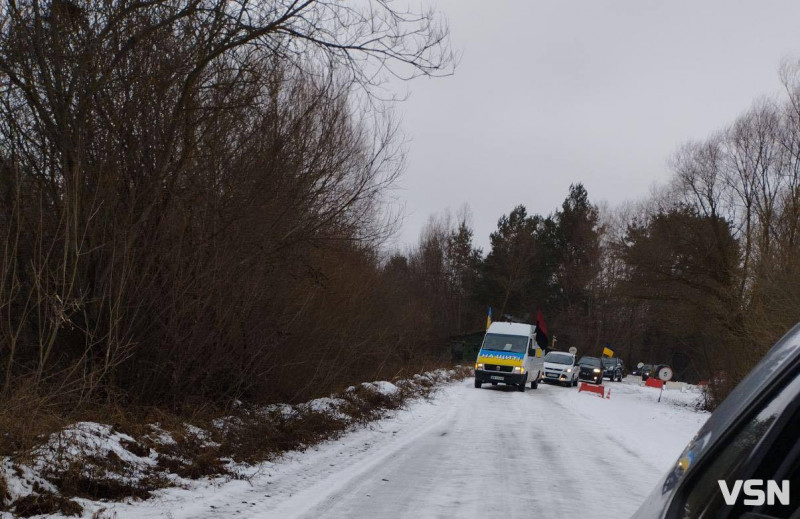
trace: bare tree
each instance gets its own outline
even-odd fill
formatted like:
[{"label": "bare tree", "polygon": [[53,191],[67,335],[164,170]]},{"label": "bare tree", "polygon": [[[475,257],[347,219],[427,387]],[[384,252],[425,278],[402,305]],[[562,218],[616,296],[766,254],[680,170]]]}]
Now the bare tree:
[{"label": "bare tree", "polygon": [[284,349],[308,339],[301,334],[289,340],[289,330],[312,311],[328,279],[340,279],[339,290],[353,291],[319,253],[324,250],[376,272],[372,249],[387,234],[389,221],[381,217],[382,197],[403,167],[402,143],[390,110],[376,110],[386,77],[448,74],[453,66],[444,20],[432,10],[406,11],[382,0],[351,4],[332,1],[286,1],[157,0],[142,2],[48,0],[4,3],[0,25],[0,157],[3,257],[0,275],[0,348],[6,393],[18,378],[31,374],[39,387],[55,385],[51,393],[91,399],[115,385],[140,399],[178,400],[193,392],[224,397],[261,388],[295,360]]}]

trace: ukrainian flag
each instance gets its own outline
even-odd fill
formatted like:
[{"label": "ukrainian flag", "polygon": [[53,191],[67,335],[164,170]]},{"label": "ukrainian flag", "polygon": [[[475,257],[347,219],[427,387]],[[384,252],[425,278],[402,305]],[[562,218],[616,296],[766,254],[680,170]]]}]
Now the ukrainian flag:
[{"label": "ukrainian flag", "polygon": [[487,330],[488,330],[492,322],[492,310],[490,306],[488,309],[487,321],[486,326]]},{"label": "ukrainian flag", "polygon": [[604,346],[602,355],[605,356],[609,357],[613,357],[614,353],[615,352],[611,349],[607,347],[605,347]]}]

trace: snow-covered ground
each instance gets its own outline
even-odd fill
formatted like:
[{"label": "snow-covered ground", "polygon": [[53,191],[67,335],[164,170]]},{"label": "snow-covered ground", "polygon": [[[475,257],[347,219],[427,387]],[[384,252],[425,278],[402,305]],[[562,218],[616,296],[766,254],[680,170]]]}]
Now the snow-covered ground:
[{"label": "snow-covered ground", "polygon": [[[309,450],[287,454],[277,462],[265,463],[248,471],[248,479],[213,483],[205,482],[159,491],[151,500],[126,503],[107,503],[105,517],[134,518],[209,518],[213,517],[274,518],[347,518],[532,517],[566,517],[579,515],[590,505],[592,518],[616,518],[631,515],[709,415],[692,409],[699,394],[693,391],[667,390],[661,403],[657,403],[658,390],[638,386],[635,380],[605,384],[612,389],[610,400],[571,388],[546,385],[521,393],[502,386],[474,389],[471,379],[443,386],[433,399],[416,401],[390,417]],[[93,509],[87,506],[87,518]]]}]

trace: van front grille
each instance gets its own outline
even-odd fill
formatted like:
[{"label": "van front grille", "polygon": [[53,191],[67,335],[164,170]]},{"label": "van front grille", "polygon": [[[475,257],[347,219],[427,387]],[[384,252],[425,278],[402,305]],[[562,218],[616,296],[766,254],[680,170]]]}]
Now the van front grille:
[{"label": "van front grille", "polygon": [[489,364],[486,364],[485,367],[486,370],[495,371],[505,372],[509,372],[509,373],[513,371],[513,367],[511,366],[505,366]]}]

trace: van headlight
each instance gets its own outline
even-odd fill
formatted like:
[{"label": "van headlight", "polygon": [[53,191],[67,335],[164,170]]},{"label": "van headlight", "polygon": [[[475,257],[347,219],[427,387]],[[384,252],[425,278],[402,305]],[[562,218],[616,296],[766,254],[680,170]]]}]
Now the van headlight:
[{"label": "van headlight", "polygon": [[594,368],[593,371],[595,373],[599,373],[602,371],[598,368]]},{"label": "van headlight", "polygon": [[484,364],[482,363],[476,363],[475,365],[475,369],[478,370],[483,370],[484,368]]},{"label": "van headlight", "polygon": [[567,368],[566,371],[566,373],[570,373],[572,372],[572,368]]},{"label": "van headlight", "polygon": [[524,367],[520,367],[518,366],[513,368],[513,373],[517,374],[521,374],[525,373],[525,371]]}]

